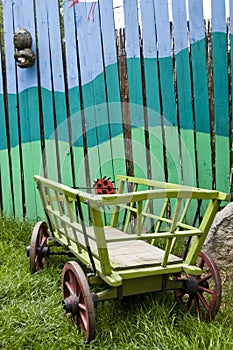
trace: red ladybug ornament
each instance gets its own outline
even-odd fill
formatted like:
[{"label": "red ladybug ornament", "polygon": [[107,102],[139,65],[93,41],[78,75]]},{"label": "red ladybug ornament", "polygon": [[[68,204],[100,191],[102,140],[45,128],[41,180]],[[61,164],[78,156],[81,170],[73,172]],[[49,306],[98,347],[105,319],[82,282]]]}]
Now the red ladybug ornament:
[{"label": "red ladybug ornament", "polygon": [[113,184],[110,180],[110,178],[103,177],[105,178],[101,179],[96,179],[94,183],[94,188],[95,194],[115,194],[115,188]]}]

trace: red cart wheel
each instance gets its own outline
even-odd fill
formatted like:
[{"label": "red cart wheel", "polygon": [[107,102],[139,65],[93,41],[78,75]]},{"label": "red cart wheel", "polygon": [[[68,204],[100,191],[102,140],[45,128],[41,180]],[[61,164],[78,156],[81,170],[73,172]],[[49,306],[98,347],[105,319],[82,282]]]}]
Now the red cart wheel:
[{"label": "red cart wheel", "polygon": [[82,269],[77,262],[67,262],[63,268],[62,277],[62,286],[63,302],[63,306],[65,313],[71,315],[74,323],[75,324],[80,327],[83,332],[84,332],[85,340],[88,343],[95,338],[95,333],[96,325],[95,318],[94,305],[91,292],[85,275]]},{"label": "red cart wheel", "polygon": [[38,271],[47,265],[48,261],[48,251],[49,249],[47,245],[47,241],[48,237],[49,237],[47,224],[45,222],[39,221],[34,227],[32,234],[29,251],[30,261],[30,269],[32,273],[34,273]]},{"label": "red cart wheel", "polygon": [[193,276],[186,274],[184,276],[180,275],[175,277],[175,279],[183,282],[183,288],[178,290],[174,290],[176,301],[186,310],[195,311],[199,318],[208,322],[215,317],[219,309],[221,301],[222,290],[221,283],[221,279],[217,268],[214,262],[210,256],[201,251],[197,260],[197,264],[203,271],[202,275],[197,276]]}]

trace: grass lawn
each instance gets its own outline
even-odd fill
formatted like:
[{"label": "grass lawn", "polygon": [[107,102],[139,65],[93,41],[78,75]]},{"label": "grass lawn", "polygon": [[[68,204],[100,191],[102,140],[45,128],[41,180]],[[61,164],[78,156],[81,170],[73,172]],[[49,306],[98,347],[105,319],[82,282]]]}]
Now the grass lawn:
[{"label": "grass lawn", "polygon": [[173,350],[177,349],[194,350],[214,349],[229,350],[233,349],[233,283],[223,284],[223,298],[221,308],[214,321],[207,323],[202,322],[189,314],[184,314],[178,305],[174,303],[173,293],[161,294],[160,293],[134,297],[121,302],[117,301],[111,301],[99,304],[96,310],[97,328],[97,337],[90,345],[85,345],[82,335],[64,314],[62,309],[61,284],[61,271],[68,258],[60,257],[51,257],[49,265],[43,270],[33,275],[29,272],[29,260],[26,255],[26,247],[30,241],[32,226],[27,223],[1,217],[0,223],[0,349],[8,349],[17,350],[24,349],[43,350],[62,349],[67,350],[84,349],[129,350],[140,349]]}]

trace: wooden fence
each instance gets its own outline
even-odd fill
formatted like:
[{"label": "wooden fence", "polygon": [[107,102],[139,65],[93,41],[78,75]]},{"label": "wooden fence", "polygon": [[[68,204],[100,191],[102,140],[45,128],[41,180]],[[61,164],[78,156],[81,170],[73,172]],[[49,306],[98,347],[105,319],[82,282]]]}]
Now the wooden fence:
[{"label": "wooden fence", "polygon": [[[61,4],[57,0],[1,0],[0,47],[0,207],[7,215],[26,216],[33,220],[44,215],[32,175],[41,174],[70,186],[91,188],[94,178],[106,176],[114,180],[116,174],[126,174],[215,189],[230,192],[232,184],[231,174],[232,164],[231,148],[232,142],[232,97],[231,80],[233,69],[233,24],[231,20],[233,1],[229,2],[230,16],[226,21],[225,3],[221,0],[212,0],[212,18],[209,22],[204,21],[202,0],[174,0],[170,10],[167,0],[127,0],[123,2],[124,29],[116,29],[114,19],[114,4],[112,0],[81,1],[65,0]],[[15,60],[14,33],[19,28],[25,28],[32,34],[32,49],[36,57],[34,65],[29,68],[20,68]]]}]

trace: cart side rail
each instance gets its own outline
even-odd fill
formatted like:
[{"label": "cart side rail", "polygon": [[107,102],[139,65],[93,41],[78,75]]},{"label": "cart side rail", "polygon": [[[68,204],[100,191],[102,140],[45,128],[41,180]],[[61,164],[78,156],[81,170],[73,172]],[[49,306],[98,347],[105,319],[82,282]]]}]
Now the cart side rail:
[{"label": "cart side rail", "polygon": [[[121,193],[109,195],[94,195],[77,190],[38,176],[35,177],[48,220],[55,229],[59,239],[74,251],[82,258],[82,251],[90,252],[87,264],[91,263],[90,255],[99,261],[102,275],[112,275],[113,269],[110,261],[108,247],[109,243],[139,240],[144,240],[155,246],[162,240],[164,252],[161,264],[163,268],[169,265],[169,254],[176,254],[175,248],[178,240],[188,239],[189,244],[184,256],[184,265],[194,265],[213,220],[222,200],[228,200],[229,196],[220,192],[169,184],[168,189],[164,183],[155,181],[153,185],[151,181],[134,179],[137,183],[133,183],[133,178],[125,177],[120,177],[118,188]],[[119,236],[107,235],[107,228],[104,224],[104,208],[112,213],[112,217],[110,226],[123,233]],[[199,212],[200,204],[204,201],[208,206],[202,218]],[[129,183],[129,179],[132,183],[131,192],[124,192],[124,185]],[[140,185],[150,188],[140,191]],[[195,210],[192,219],[189,219],[194,207]]]}]

